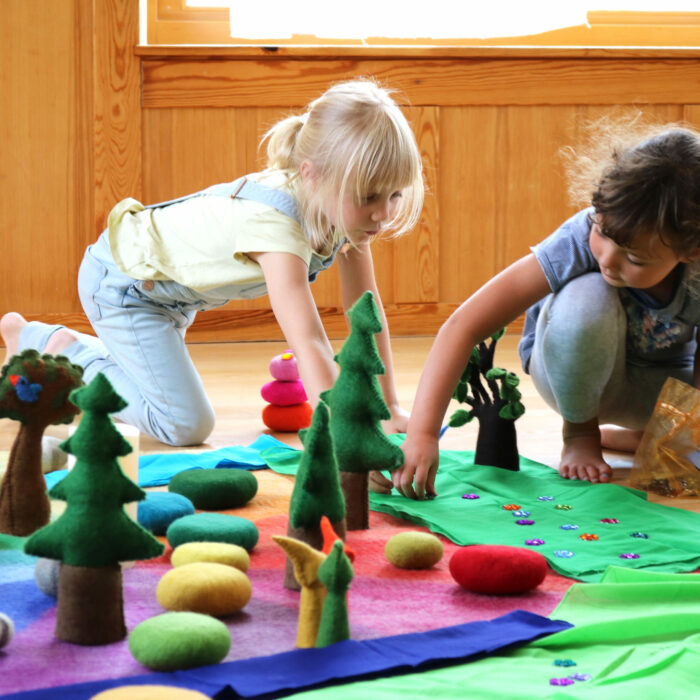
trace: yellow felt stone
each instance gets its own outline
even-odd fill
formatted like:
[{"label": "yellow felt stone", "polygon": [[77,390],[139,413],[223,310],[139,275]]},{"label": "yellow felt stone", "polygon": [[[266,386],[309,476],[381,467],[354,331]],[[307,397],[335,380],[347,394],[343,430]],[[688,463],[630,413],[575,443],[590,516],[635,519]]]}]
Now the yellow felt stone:
[{"label": "yellow felt stone", "polygon": [[248,569],[250,564],[250,557],[248,553],[243,547],[233,544],[218,542],[189,542],[177,546],[172,553],[171,560],[172,567],[176,567],[195,562],[212,562],[234,567],[245,573]]},{"label": "yellow felt stone", "polygon": [[131,685],[110,689],[93,696],[89,700],[202,700],[200,699],[209,700],[209,696],[196,691],[171,686],[155,685]]},{"label": "yellow felt stone", "polygon": [[385,556],[390,563],[399,568],[406,569],[427,569],[439,562],[444,552],[443,544],[437,537],[429,533],[413,531],[397,533],[388,540],[385,546]]},{"label": "yellow felt stone", "polygon": [[220,617],[232,614],[242,609],[250,600],[252,593],[251,583],[245,573],[231,566],[212,562],[194,562],[173,568],[164,575],[159,582],[156,591],[157,600],[166,610],[196,612]]}]

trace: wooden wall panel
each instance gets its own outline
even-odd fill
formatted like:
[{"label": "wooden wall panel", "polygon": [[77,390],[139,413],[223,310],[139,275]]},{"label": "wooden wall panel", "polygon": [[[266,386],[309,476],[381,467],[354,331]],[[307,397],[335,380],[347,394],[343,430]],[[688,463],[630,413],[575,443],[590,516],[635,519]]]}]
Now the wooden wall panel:
[{"label": "wooden wall panel", "polygon": [[[76,294],[75,278],[84,247],[98,235],[114,202],[131,195],[149,203],[175,197],[263,166],[256,144],[264,131],[286,113],[299,110],[335,80],[371,74],[398,90],[423,152],[428,192],[420,226],[398,240],[376,242],[374,252],[380,288],[394,334],[433,334],[452,309],[492,275],[525,252],[575,210],[568,200],[557,149],[580,138],[586,120],[621,106],[639,106],[648,117],[662,121],[686,119],[700,128],[700,50],[556,50],[519,49],[376,51],[267,52],[199,47],[136,49],[138,6],[131,0],[57,0],[48,14],[39,0],[5,0],[0,28],[0,135],[3,152],[0,174],[6,205],[0,211],[3,251],[0,279],[0,314],[13,308],[35,318],[87,328]],[[279,330],[264,298],[201,314],[188,337],[191,341],[279,338]],[[330,335],[345,334],[336,272],[322,274],[312,288]]]}]

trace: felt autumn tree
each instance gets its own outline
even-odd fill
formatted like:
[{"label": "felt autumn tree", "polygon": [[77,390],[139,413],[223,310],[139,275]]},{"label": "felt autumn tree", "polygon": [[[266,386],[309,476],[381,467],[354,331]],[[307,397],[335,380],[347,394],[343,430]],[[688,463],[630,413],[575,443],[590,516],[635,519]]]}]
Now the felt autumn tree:
[{"label": "felt autumn tree", "polygon": [[27,350],[11,357],[0,373],[0,418],[9,418],[20,423],[19,430],[12,446],[0,493],[0,532],[25,537],[48,523],[50,518],[50,505],[41,464],[42,435],[49,425],[70,423],[79,410],[69,399],[70,392],[82,384],[82,368],[69,362],[65,356],[40,355],[36,350]]},{"label": "felt autumn tree", "polygon": [[[322,517],[326,515],[338,536],[345,537],[345,503],[340,486],[337,462],[335,456],[329,426],[329,414],[327,405],[321,399],[314,412],[310,428],[300,431],[304,449],[296,476],[294,487],[290,501],[288,536],[305,543],[318,550],[323,548],[323,536],[321,524]],[[285,578],[285,587],[294,590],[299,590],[299,584],[295,576],[291,560],[287,559]]]},{"label": "felt autumn tree", "polygon": [[493,368],[493,360],[497,342],[506,331],[502,330],[490,337],[490,342],[482,342],[473,349],[470,358],[454,393],[453,398],[470,406],[470,410],[459,409],[450,417],[449,426],[459,427],[477,418],[479,426],[474,462],[481,465],[492,466],[519,471],[519,458],[515,422],[525,411],[518,388],[519,378],[513,373],[501,368]]},{"label": "felt autumn tree", "polygon": [[347,592],[354,575],[352,564],[345,553],[342,542],[337,539],[326,558],[319,566],[317,574],[320,581],[326,588],[326,595],[323,606],[316,642],[316,648],[324,647],[350,638],[350,632],[347,602]]},{"label": "felt autumn tree", "polygon": [[145,499],[145,492],[123,474],[117,458],[128,454],[132,448],[116,428],[108,414],[124,409],[126,403],[114,390],[104,375],[99,373],[88,386],[75,390],[70,399],[84,412],[77,431],[61,445],[63,449],[76,457],[76,463],[68,475],[51,489],[50,496],[66,501],[66,509],[58,519],[33,534],[24,545],[28,554],[60,560],[55,634],[60,639],[78,644],[93,645],[115,642],[126,636],[123,608],[121,561],[148,559],[163,553],[164,546],[126,514],[123,504]]},{"label": "felt autumn tree", "polygon": [[370,470],[393,470],[403,463],[403,454],[400,447],[391,442],[382,429],[381,421],[390,418],[390,413],[384,400],[377,376],[384,373],[385,369],[379,354],[374,336],[382,330],[381,319],[372,293],[367,291],[358,299],[349,312],[351,332],[335,359],[341,370],[332,388],[321,395],[331,410],[330,425],[334,449],[340,471],[341,485],[345,498],[347,511],[346,520],[348,530],[368,529],[369,525],[369,501],[368,480]]}]

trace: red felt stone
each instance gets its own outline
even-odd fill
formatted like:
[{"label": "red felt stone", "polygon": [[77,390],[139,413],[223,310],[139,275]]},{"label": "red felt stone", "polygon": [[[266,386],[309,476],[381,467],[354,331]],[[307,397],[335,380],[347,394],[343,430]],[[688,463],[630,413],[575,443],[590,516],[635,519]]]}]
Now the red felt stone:
[{"label": "red felt stone", "polygon": [[269,403],[263,410],[262,418],[265,425],[272,430],[278,432],[295,432],[299,430],[310,426],[313,412],[311,405],[307,402],[290,406],[277,406]]},{"label": "red felt stone", "polygon": [[452,556],[449,563],[450,573],[458,584],[471,592],[491,594],[516,594],[525,592],[534,588],[544,580],[548,569],[547,561],[543,555],[533,550],[517,547],[501,545],[472,545],[459,548]]},{"label": "red felt stone", "polygon": [[305,402],[308,399],[301,380],[289,381],[282,381],[276,380],[264,384],[261,389],[261,395],[264,400],[272,404],[280,406],[288,406]]}]

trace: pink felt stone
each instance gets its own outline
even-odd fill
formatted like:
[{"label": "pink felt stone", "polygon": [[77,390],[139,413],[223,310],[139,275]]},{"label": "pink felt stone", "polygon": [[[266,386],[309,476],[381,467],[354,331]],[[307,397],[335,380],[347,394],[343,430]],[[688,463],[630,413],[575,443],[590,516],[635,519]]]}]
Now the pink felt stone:
[{"label": "pink felt stone", "polygon": [[291,381],[298,380],[300,375],[298,371],[296,359],[289,350],[272,358],[269,367],[272,377],[278,380],[285,381]]},{"label": "pink felt stone", "polygon": [[302,403],[308,399],[301,380],[291,381],[280,381],[276,380],[266,383],[261,389],[261,395],[263,399],[269,403],[280,406],[287,406]]},{"label": "pink felt stone", "polygon": [[302,403],[290,406],[280,406],[269,404],[263,409],[262,418],[265,425],[272,430],[278,432],[296,432],[299,430],[310,426],[313,412],[311,405],[307,402]]},{"label": "pink felt stone", "polygon": [[547,561],[543,555],[533,550],[503,545],[473,545],[459,548],[452,556],[449,563],[450,573],[459,585],[472,592],[490,594],[514,594],[523,593],[534,588],[544,580],[548,569]]}]

